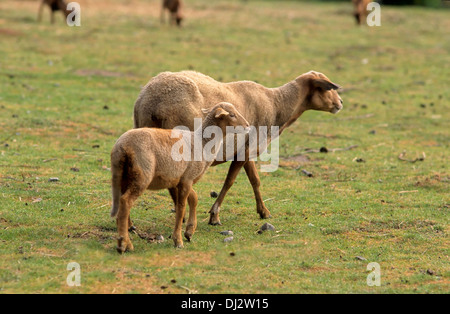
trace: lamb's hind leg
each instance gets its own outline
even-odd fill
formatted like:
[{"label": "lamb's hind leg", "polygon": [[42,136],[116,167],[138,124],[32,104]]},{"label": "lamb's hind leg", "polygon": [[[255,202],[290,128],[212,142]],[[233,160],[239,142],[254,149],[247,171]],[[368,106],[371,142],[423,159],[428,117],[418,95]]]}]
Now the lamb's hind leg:
[{"label": "lamb's hind leg", "polygon": [[129,237],[129,221],[130,211],[133,204],[139,195],[133,194],[128,190],[121,196],[119,205],[119,209],[117,217],[117,226],[119,235],[118,242],[117,251],[122,254],[127,251],[132,251],[134,248]]},{"label": "lamb's hind leg", "polygon": [[187,223],[186,230],[184,234],[186,239],[190,241],[195,231],[197,226],[196,209],[198,202],[198,198],[196,193],[192,188],[191,191],[188,197],[188,202],[190,211],[189,212],[189,218]]}]

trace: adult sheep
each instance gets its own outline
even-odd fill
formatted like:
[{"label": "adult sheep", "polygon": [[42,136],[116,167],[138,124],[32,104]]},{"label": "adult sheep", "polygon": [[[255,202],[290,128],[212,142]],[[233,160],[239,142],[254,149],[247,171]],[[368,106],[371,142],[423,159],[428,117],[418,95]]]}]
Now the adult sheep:
[{"label": "adult sheep", "polygon": [[[328,79],[324,74],[313,71],[302,74],[294,80],[278,88],[268,88],[251,81],[242,81],[227,83],[221,83],[210,77],[194,71],[173,72],[164,72],[151,79],[140,93],[134,107],[134,128],[153,127],[171,129],[177,126],[187,126],[190,130],[194,130],[194,118],[205,117],[200,109],[211,107],[215,104],[223,101],[233,103],[237,109],[251,125],[257,129],[261,126],[266,126],[270,130],[272,126],[280,126],[280,133],[297,119],[307,110],[317,110],[336,113],[342,109],[342,100],[336,91],[340,87]],[[260,191],[260,181],[255,162],[248,159],[248,153],[244,161],[234,159],[231,163],[227,177],[220,193],[210,211],[209,225],[220,225],[219,211],[226,194],[233,184],[241,168],[244,168],[254,191],[257,211],[261,218],[270,218],[270,213],[264,204]],[[220,161],[216,160],[212,166],[226,162],[226,157]]]}]

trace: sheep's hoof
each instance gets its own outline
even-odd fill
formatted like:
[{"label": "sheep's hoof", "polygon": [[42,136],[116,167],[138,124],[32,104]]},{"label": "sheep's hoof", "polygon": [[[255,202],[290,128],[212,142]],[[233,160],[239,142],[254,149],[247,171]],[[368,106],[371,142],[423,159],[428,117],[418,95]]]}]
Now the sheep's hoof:
[{"label": "sheep's hoof", "polygon": [[221,223],[219,217],[215,215],[211,215],[210,218],[208,225],[219,226],[223,224]]},{"label": "sheep's hoof", "polygon": [[132,226],[127,230],[130,232],[136,231],[137,229],[134,225]]},{"label": "sheep's hoof", "polygon": [[272,218],[272,215],[269,213],[263,213],[265,214],[260,214],[261,219],[267,219]]},{"label": "sheep's hoof", "polygon": [[272,218],[270,211],[266,208],[265,207],[261,210],[257,210],[258,214],[259,214],[261,219],[265,219]]},{"label": "sheep's hoof", "polygon": [[116,249],[119,254],[122,254],[129,251],[133,251],[134,249],[134,248],[133,244],[129,241],[125,241],[122,236],[118,240],[118,245]]}]

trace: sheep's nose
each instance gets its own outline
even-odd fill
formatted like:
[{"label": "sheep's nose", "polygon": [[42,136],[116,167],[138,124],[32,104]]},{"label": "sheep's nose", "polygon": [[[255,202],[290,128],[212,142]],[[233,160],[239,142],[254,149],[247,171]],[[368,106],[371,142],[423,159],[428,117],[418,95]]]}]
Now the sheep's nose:
[{"label": "sheep's nose", "polygon": [[340,98],[340,103],[343,104],[343,100],[341,99]]}]

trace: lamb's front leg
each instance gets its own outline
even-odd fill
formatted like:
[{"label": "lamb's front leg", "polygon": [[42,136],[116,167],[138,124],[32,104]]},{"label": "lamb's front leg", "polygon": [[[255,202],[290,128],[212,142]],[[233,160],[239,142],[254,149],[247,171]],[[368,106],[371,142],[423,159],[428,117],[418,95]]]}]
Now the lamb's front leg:
[{"label": "lamb's front leg", "polygon": [[176,215],[175,228],[172,236],[174,243],[175,247],[179,248],[183,248],[183,242],[181,233],[183,221],[185,214],[186,206],[186,202],[191,190],[192,182],[181,182],[177,188],[178,192],[177,203],[175,207],[176,211]]},{"label": "lamb's front leg", "polygon": [[198,202],[198,198],[196,193],[192,188],[191,191],[188,197],[188,202],[190,210],[189,213],[189,217],[185,233],[185,238],[189,241],[190,241],[195,231],[197,226],[196,209]]}]

